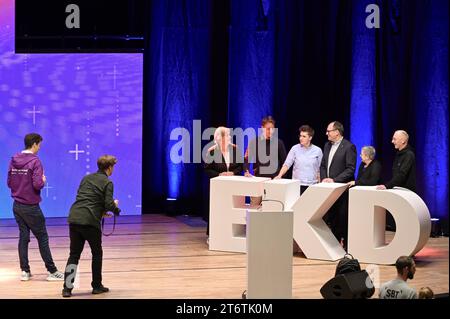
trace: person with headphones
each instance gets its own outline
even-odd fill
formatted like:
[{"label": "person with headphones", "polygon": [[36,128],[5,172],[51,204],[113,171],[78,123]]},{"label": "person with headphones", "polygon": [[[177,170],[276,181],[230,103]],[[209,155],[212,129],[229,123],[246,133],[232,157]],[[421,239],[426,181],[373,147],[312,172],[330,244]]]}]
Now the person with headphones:
[{"label": "person with headphones", "polygon": [[403,130],[398,130],[393,134],[392,143],[397,151],[394,159],[392,171],[393,175],[391,180],[383,185],[378,185],[377,188],[382,190],[387,189],[391,189],[395,187],[402,187],[410,190],[416,192],[416,171],[415,155],[412,148],[408,145],[409,140],[409,136],[407,132]]},{"label": "person with headphones", "polygon": [[92,294],[102,294],[110,290],[102,285],[102,259],[103,255],[101,238],[102,239],[101,221],[103,217],[112,217],[106,212],[111,212],[118,215],[121,211],[118,205],[118,200],[113,200],[113,184],[109,177],[113,172],[114,166],[117,162],[116,157],[109,155],[105,155],[98,158],[97,162],[98,172],[87,175],[82,179],[77,193],[76,200],[71,207],[68,220],[70,229],[70,254],[65,271],[64,280],[64,287],[62,291],[62,297],[71,297],[77,268],[82,251],[86,240],[89,243],[92,254]]}]

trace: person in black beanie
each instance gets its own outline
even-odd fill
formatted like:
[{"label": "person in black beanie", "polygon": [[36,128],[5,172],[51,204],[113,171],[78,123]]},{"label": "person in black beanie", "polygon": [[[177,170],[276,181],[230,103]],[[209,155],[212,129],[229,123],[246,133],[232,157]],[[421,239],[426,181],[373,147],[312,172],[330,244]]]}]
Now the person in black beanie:
[{"label": "person in black beanie", "polygon": [[65,271],[64,282],[64,287],[62,291],[62,297],[70,297],[72,294],[73,285],[79,260],[84,247],[85,241],[89,242],[92,254],[92,294],[98,294],[107,292],[110,290],[102,285],[102,259],[103,255],[101,239],[102,239],[101,223],[102,217],[112,217],[106,212],[112,212],[117,215],[121,212],[118,206],[118,200],[113,200],[113,183],[108,177],[112,175],[114,166],[117,162],[116,157],[109,155],[104,155],[97,160],[98,172],[83,177],[78,190],[76,200],[71,207],[68,220],[70,229],[70,254]]}]

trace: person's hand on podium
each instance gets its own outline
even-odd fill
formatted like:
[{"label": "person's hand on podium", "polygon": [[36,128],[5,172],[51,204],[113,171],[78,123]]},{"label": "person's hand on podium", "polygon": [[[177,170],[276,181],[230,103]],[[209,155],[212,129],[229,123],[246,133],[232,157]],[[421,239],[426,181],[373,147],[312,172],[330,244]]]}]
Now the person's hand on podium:
[{"label": "person's hand on podium", "polygon": [[280,175],[278,175],[273,178],[274,179],[280,179],[283,177]]},{"label": "person's hand on podium", "polygon": [[324,183],[332,183],[335,181],[331,178],[326,178],[321,181]]},{"label": "person's hand on podium", "polygon": [[355,185],[355,181],[351,181],[346,184],[350,187],[353,187]]},{"label": "person's hand on podium", "polygon": [[245,172],[244,176],[247,177],[253,177],[252,173],[251,175],[250,172],[248,170],[246,171]]},{"label": "person's hand on podium", "polygon": [[235,174],[232,172],[223,172],[218,175],[220,176],[232,176]]},{"label": "person's hand on podium", "polygon": [[377,185],[376,188],[378,190],[386,190],[387,189],[385,185]]}]

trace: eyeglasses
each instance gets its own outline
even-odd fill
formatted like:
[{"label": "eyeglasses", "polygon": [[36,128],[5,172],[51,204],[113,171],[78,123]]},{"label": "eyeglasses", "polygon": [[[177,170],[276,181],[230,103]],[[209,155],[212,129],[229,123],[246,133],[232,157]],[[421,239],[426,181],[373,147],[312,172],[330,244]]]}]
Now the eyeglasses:
[{"label": "eyeglasses", "polygon": [[336,129],[332,129],[334,130],[326,130],[327,133],[338,130]]}]

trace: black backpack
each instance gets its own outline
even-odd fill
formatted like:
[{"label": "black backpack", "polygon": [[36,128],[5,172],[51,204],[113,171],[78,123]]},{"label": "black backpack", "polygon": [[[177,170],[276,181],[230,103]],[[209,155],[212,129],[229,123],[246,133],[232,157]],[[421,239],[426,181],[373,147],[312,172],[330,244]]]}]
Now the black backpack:
[{"label": "black backpack", "polygon": [[335,276],[337,276],[343,274],[354,272],[361,271],[361,268],[358,260],[353,258],[354,257],[350,254],[346,254],[339,262],[336,268]]}]

